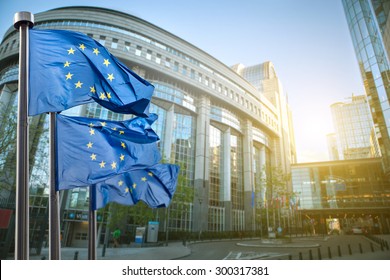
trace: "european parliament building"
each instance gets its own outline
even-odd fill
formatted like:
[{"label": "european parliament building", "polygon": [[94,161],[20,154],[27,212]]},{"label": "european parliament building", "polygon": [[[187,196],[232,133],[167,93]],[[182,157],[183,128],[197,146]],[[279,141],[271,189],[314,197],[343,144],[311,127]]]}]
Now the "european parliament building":
[{"label": "european parliament building", "polygon": [[[150,110],[160,116],[153,127],[160,137],[159,147],[165,161],[180,164],[179,192],[185,192],[187,199],[174,201],[167,211],[153,211],[153,219],[160,222],[159,231],[204,232],[230,232],[258,230],[260,226],[255,221],[262,203],[267,195],[259,178],[264,177],[269,167],[279,167],[286,173],[290,172],[290,164],[296,161],[295,147],[290,108],[272,63],[268,62],[248,67],[239,64],[229,67],[190,43],[148,22],[134,16],[113,10],[91,7],[64,7],[36,14],[34,29],[64,29],[82,32],[104,45],[110,52],[130,68],[155,86]],[[47,228],[48,136],[46,114],[30,119],[30,242],[42,239]],[[3,138],[14,139],[15,109],[17,105],[18,55],[18,32],[11,26],[0,44],[0,86],[1,134]],[[89,202],[88,188],[78,188],[61,193],[61,229],[65,246],[86,246],[88,206]],[[1,209],[8,212],[9,223],[2,227],[0,239],[3,243],[11,238],[9,234],[12,228],[15,205],[14,183],[15,145],[12,141],[1,148],[0,165]],[[129,117],[111,112],[94,103],[68,109],[67,114],[115,120],[122,120]],[[107,222],[103,213],[99,225]],[[124,226],[125,231],[131,228]]]}]

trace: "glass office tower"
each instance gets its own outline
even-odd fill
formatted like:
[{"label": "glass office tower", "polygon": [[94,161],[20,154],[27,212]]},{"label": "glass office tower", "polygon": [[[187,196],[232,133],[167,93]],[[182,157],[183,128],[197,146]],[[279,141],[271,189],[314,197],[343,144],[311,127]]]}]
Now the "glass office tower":
[{"label": "glass office tower", "polygon": [[375,151],[376,145],[372,145],[376,141],[376,137],[371,133],[373,130],[373,123],[368,104],[367,103],[366,96],[363,95],[359,96],[352,96],[351,102],[339,102],[331,105],[331,108],[333,123],[335,130],[335,134],[338,160],[363,158],[380,157],[380,151]]},{"label": "glass office tower", "polygon": [[390,22],[389,18],[390,2],[385,0],[343,0],[344,9],[361,73],[375,128],[375,133],[377,137],[381,153],[386,174],[390,177],[390,106],[389,102],[390,96],[390,66],[389,61],[390,47],[389,32]]}]

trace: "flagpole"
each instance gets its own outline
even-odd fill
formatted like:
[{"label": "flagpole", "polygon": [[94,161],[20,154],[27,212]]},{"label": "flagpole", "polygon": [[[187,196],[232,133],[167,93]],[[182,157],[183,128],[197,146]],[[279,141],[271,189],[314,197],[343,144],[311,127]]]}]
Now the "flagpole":
[{"label": "flagpole", "polygon": [[89,223],[89,228],[88,249],[88,260],[96,260],[96,230],[97,226],[96,217],[96,210],[94,210],[96,195],[94,190],[95,186],[91,185],[90,187],[89,185],[89,219],[88,217]]},{"label": "flagpole", "polygon": [[27,260],[29,257],[29,159],[28,150],[29,146],[28,135],[28,89],[29,47],[29,36],[28,32],[29,28],[33,26],[34,22],[34,18],[32,14],[28,12],[19,12],[14,15],[14,25],[15,29],[19,30],[20,35],[19,40],[20,45],[19,52],[19,76],[18,87],[19,91],[18,102],[17,146],[16,182],[16,214],[15,237],[15,259],[20,260]]},{"label": "flagpole", "polygon": [[50,114],[50,179],[50,183],[49,206],[49,258],[52,260],[61,260],[60,228],[59,199],[59,191],[56,191],[56,161],[57,163],[56,154],[56,145],[57,141],[56,124],[56,113],[52,112]]}]

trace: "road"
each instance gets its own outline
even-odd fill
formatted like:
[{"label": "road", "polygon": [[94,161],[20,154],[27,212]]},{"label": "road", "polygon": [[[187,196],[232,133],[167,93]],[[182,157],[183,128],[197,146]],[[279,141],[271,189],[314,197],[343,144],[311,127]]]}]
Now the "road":
[{"label": "road", "polygon": [[[294,238],[281,244],[266,244],[257,239],[249,240],[250,239],[239,240],[200,242],[192,243],[188,245],[191,250],[191,255],[181,259],[186,260],[211,260],[234,259],[287,259],[291,258],[297,260],[301,258],[305,260],[314,259],[325,259],[342,257],[346,259],[350,256],[350,251],[353,255],[360,254],[361,249],[365,253],[372,252],[372,248],[376,252],[381,250],[380,246],[363,236],[355,235],[344,235],[326,236]],[[389,253],[390,260],[390,250]]]}]

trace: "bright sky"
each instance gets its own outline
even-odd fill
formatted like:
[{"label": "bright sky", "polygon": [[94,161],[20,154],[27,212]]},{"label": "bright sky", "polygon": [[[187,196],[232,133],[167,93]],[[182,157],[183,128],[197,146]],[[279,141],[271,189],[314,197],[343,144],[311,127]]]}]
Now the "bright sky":
[{"label": "bright sky", "polygon": [[103,1],[69,0],[65,1],[53,0],[49,1],[37,0],[0,0],[0,37],[12,25],[14,13],[21,11],[36,13],[63,6],[83,5],[103,7],[122,11],[142,18],[184,39],[213,56],[228,66],[239,63],[249,66],[271,60],[287,94],[292,108],[298,158],[298,162],[328,161],[326,134],[333,132],[330,105],[336,102],[345,101],[353,94],[365,94],[342,6],[340,0],[197,0],[190,1],[176,0],[129,0]]}]

